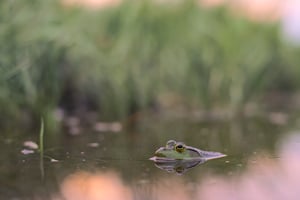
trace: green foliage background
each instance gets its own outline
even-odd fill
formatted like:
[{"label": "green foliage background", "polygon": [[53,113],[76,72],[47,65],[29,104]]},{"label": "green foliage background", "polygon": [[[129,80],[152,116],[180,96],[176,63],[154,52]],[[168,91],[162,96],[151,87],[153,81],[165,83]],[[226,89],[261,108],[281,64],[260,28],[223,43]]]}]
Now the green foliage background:
[{"label": "green foliage background", "polygon": [[223,8],[203,10],[190,1],[175,5],[160,5],[146,1],[132,2],[128,1],[116,7],[92,11],[80,8],[65,8],[56,1],[23,0],[0,1],[0,99],[1,125],[13,120],[20,120],[34,116],[46,115],[59,106],[72,110],[88,104],[99,113],[100,118],[104,120],[117,120],[137,110],[149,107],[157,102],[159,96],[166,94],[175,94],[184,98],[186,103],[204,110],[220,107],[228,108],[233,111],[239,111],[248,101],[260,103],[260,97],[272,90],[294,92],[299,89],[299,50],[282,41],[278,24],[259,24],[233,16]]}]

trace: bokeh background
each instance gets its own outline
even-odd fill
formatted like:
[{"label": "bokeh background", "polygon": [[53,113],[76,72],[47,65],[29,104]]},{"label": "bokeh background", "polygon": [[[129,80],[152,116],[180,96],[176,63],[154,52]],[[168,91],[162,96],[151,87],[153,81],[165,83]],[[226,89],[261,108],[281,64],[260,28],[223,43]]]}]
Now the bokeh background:
[{"label": "bokeh background", "polygon": [[112,121],[123,121],[126,117],[146,109],[182,109],[190,111],[206,111],[210,112],[214,110],[232,113],[242,112],[248,104],[253,109],[264,109],[285,99],[293,99],[299,88],[299,6],[297,1],[279,1],[275,0],[253,1],[242,0],[224,1],[209,0],[201,1],[130,1],[88,0],[42,1],[1,1],[1,89],[0,93],[1,111],[1,126],[19,123],[33,123],[42,116],[54,124],[55,113],[79,116],[94,114],[97,120]]}]

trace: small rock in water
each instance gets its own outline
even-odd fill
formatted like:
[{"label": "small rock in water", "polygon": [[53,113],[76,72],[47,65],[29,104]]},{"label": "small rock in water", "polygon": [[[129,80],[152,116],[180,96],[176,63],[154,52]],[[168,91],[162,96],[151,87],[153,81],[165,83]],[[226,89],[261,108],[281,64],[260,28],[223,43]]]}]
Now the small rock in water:
[{"label": "small rock in water", "polygon": [[31,141],[25,141],[23,144],[23,146],[28,148],[31,149],[38,149],[38,146],[35,142]]},{"label": "small rock in water", "polygon": [[101,122],[97,122],[94,126],[94,130],[100,132],[104,132],[109,130],[109,126],[108,123]]},{"label": "small rock in water", "polygon": [[79,118],[75,117],[68,117],[66,120],[66,125],[70,127],[77,126],[81,123],[80,122]]},{"label": "small rock in water", "polygon": [[64,118],[65,114],[63,109],[57,108],[58,109],[54,110],[53,115],[55,120],[59,122],[61,122]]},{"label": "small rock in water", "polygon": [[278,125],[283,125],[287,124],[288,120],[288,115],[280,112],[273,112],[275,113],[270,113],[269,118],[269,119],[271,122],[272,123]]},{"label": "small rock in water", "polygon": [[93,142],[95,143],[89,143],[87,144],[90,148],[91,147],[95,148],[99,146],[99,143]]},{"label": "small rock in water", "polygon": [[59,161],[53,158],[51,158],[50,162],[59,162]]},{"label": "small rock in water", "polygon": [[120,132],[122,129],[122,124],[118,122],[115,122],[111,123],[111,124],[110,128],[112,132]]},{"label": "small rock in water", "polygon": [[21,153],[25,155],[32,154],[34,153],[34,150],[23,149],[22,151],[21,149]]},{"label": "small rock in water", "polygon": [[110,123],[104,122],[97,122],[94,126],[94,130],[100,132],[105,132],[109,131],[114,132],[120,132],[122,129],[122,124],[119,122],[114,122]]},{"label": "small rock in water", "polygon": [[80,128],[76,126],[72,127],[70,127],[69,133],[72,135],[79,135],[80,133]]}]

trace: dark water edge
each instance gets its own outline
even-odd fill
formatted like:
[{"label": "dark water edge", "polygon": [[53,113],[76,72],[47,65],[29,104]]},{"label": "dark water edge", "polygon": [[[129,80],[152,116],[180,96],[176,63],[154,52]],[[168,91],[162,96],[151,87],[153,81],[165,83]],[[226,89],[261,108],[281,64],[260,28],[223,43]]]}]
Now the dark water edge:
[{"label": "dark water edge", "polygon": [[[45,137],[45,156],[43,169],[46,177],[41,177],[41,168],[38,152],[26,155],[22,154],[23,142],[29,140],[38,142],[36,133],[29,133],[24,130],[20,130],[9,137],[4,134],[1,140],[0,153],[1,159],[0,176],[2,177],[0,182],[1,188],[0,199],[73,199],[65,195],[73,196],[82,188],[75,188],[82,184],[87,188],[91,188],[100,180],[105,180],[115,188],[119,188],[120,196],[126,190],[129,196],[121,199],[155,199],[163,196],[162,187],[170,188],[169,184],[173,182],[180,187],[181,182],[189,185],[188,190],[196,192],[195,188],[208,174],[233,177],[238,176],[246,170],[249,163],[255,163],[259,154],[274,160],[278,159],[278,143],[290,132],[297,128],[293,119],[281,124],[269,118],[254,118],[234,120],[206,121],[195,121],[179,119],[167,119],[155,117],[142,120],[135,129],[116,132],[99,132],[89,129],[76,136],[62,132],[53,137],[48,133]],[[157,169],[149,159],[157,148],[164,145],[170,138],[204,150],[217,151],[229,155],[224,158],[210,161],[194,168],[181,176]],[[161,188],[155,188],[161,184]]]}]

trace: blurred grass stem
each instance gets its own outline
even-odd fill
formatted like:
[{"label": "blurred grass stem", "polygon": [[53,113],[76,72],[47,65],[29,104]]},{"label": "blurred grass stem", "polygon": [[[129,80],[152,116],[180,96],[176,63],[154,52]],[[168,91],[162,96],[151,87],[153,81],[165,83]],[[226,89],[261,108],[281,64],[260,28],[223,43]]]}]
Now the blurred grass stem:
[{"label": "blurred grass stem", "polygon": [[40,161],[40,167],[41,177],[43,181],[44,179],[44,174],[45,176],[44,171],[44,121],[42,117],[41,119],[41,123],[39,137],[39,145]]}]

